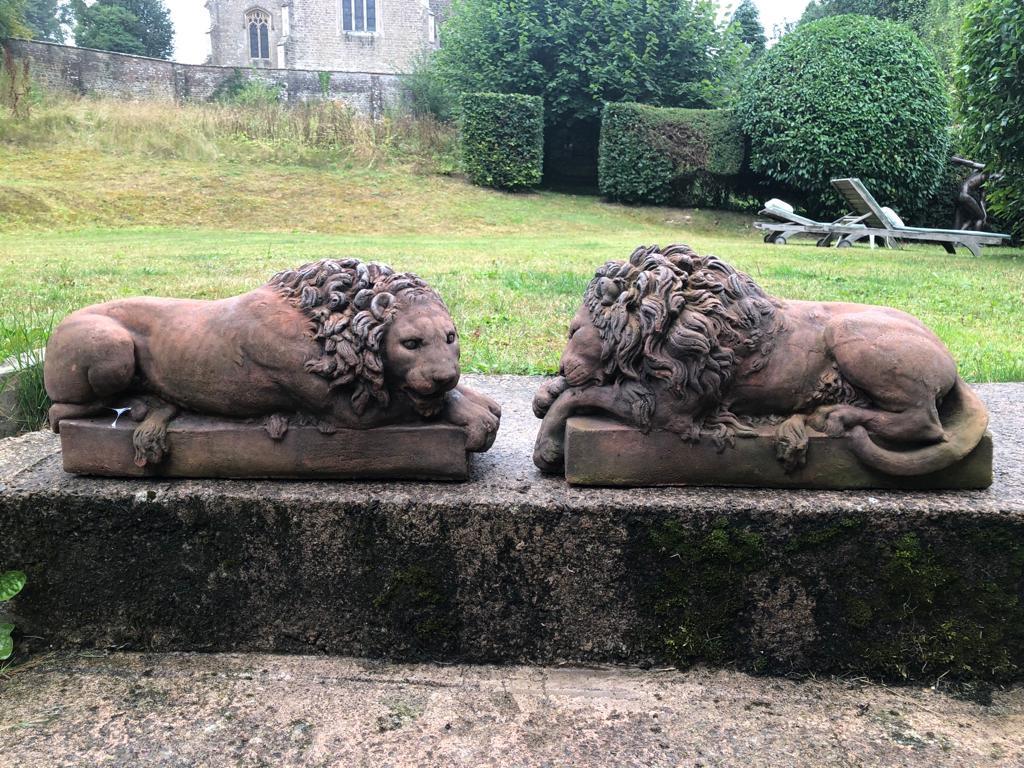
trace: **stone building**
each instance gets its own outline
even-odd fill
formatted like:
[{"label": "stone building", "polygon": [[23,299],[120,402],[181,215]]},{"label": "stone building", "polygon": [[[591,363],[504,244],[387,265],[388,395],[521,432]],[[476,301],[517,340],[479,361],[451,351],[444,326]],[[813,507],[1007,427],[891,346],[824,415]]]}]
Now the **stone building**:
[{"label": "stone building", "polygon": [[439,26],[452,0],[205,0],[211,19],[211,64],[225,66],[400,74],[408,72],[418,54],[439,45]]}]

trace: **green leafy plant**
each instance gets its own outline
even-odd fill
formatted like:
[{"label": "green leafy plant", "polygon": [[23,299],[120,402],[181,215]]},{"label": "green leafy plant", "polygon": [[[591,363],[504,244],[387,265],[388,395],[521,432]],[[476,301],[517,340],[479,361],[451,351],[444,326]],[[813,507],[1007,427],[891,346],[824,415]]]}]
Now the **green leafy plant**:
[{"label": "green leafy plant", "polygon": [[[24,572],[15,570],[0,573],[0,606],[14,598],[23,588],[28,580]],[[10,658],[13,652],[13,642],[12,635],[15,625],[10,621],[10,617],[4,614],[0,614],[0,661]]]},{"label": "green leafy plant", "polygon": [[602,193],[612,200],[661,204],[702,205],[720,203],[723,195],[727,196],[743,164],[745,143],[732,110],[711,110],[660,108],[631,103],[609,103],[603,110],[599,155],[599,186]]},{"label": "green leafy plant", "polygon": [[1024,238],[1024,54],[1024,5],[1018,0],[978,0],[967,8],[956,80],[965,140],[974,157],[987,163],[990,169],[1004,173],[1003,179],[987,184],[990,210],[1019,238]]},{"label": "green leafy plant", "polygon": [[402,77],[402,82],[406,104],[411,113],[418,116],[430,115],[444,123],[452,119],[455,109],[455,101],[449,87],[443,79],[438,67],[436,53],[423,53],[413,61],[411,71]]},{"label": "green leafy plant", "polygon": [[516,94],[473,93],[463,95],[460,106],[460,137],[463,167],[472,182],[479,185],[511,190],[527,188],[540,183],[543,167],[543,102],[539,97]]},{"label": "green leafy plant", "polygon": [[760,57],[745,84],[738,108],[742,129],[750,138],[750,167],[795,203],[803,203],[815,215],[838,214],[842,202],[829,185],[832,177],[860,177],[878,200],[909,217],[926,202],[940,182],[948,157],[950,115],[946,85],[934,58],[917,37],[903,25],[866,16],[848,15],[832,17],[801,26]]},{"label": "green leafy plant", "polygon": [[330,93],[331,76],[331,72],[327,71],[318,71],[318,80],[322,98],[328,98]]}]

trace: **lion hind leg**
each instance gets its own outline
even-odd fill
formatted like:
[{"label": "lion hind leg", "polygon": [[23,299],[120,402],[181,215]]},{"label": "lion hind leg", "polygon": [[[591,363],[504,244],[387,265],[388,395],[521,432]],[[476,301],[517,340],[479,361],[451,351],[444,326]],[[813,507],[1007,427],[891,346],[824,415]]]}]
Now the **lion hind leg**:
[{"label": "lion hind leg", "polygon": [[286,415],[280,414],[271,414],[264,422],[263,426],[270,438],[275,441],[282,440],[286,434],[289,428],[289,421]]},{"label": "lion hind leg", "polygon": [[936,404],[932,402],[922,406],[917,406],[898,412],[847,405],[831,406],[825,413],[815,413],[815,425],[831,437],[841,436],[858,426],[863,427],[871,436],[898,443],[936,443],[946,440],[946,435],[938,414]]}]

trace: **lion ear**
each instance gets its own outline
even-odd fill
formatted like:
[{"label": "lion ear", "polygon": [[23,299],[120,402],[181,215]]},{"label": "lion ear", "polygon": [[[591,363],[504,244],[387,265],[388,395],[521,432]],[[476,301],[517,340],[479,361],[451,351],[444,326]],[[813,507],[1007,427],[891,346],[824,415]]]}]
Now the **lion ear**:
[{"label": "lion ear", "polygon": [[370,305],[370,310],[374,317],[379,321],[384,321],[388,310],[395,305],[395,297],[392,293],[383,292],[374,296]]},{"label": "lion ear", "polygon": [[600,295],[601,304],[605,306],[610,306],[619,296],[621,292],[621,288],[617,285],[615,281],[606,277],[601,277],[598,282],[598,291]]}]

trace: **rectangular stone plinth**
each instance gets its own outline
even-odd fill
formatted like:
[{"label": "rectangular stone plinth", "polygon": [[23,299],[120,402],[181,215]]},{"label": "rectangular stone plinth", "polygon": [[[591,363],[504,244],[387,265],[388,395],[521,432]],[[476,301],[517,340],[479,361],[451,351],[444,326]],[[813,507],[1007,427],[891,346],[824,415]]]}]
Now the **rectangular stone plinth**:
[{"label": "rectangular stone plinth", "polygon": [[773,427],[759,427],[757,437],[737,438],[734,445],[721,451],[710,440],[704,439],[695,444],[684,442],[674,432],[656,431],[646,434],[611,419],[587,416],[570,418],[566,432],[565,455],[565,477],[572,485],[618,487],[664,486],[717,486],[838,490],[861,489],[956,490],[988,488],[992,483],[992,436],[987,433],[972,453],[954,465],[939,472],[921,476],[901,477],[884,474],[861,463],[854,454],[845,438],[831,438],[821,433],[808,431],[809,446],[805,465],[788,474],[776,456],[776,443]]},{"label": "rectangular stone plinth", "polygon": [[120,477],[212,478],[243,479],[415,479],[457,481],[466,479],[468,471],[464,430],[449,424],[427,424],[382,427],[364,430],[341,430],[325,435],[312,426],[291,426],[281,440],[273,440],[259,422],[232,421],[185,415],[172,420],[167,433],[168,453],[161,462],[140,467],[134,463],[133,432],[138,425],[124,416],[114,425],[111,417],[62,421],[60,434],[64,471],[75,474]]},{"label": "rectangular stone plinth", "polygon": [[986,490],[815,490],[673,487],[614,488],[570,486],[562,476],[540,474],[530,457],[539,424],[530,407],[539,378],[466,376],[469,384],[503,403],[502,425],[492,450],[472,458],[466,483],[187,480],[160,477],[118,478],[79,476],[63,472],[59,437],[45,431],[0,441],[0,567],[24,570],[30,581],[12,603],[17,648],[118,648],[164,650],[288,652],[476,662],[600,662],[686,665],[699,661],[767,672],[832,672],[927,680],[962,678],[1024,679],[1024,409],[1024,383],[978,387],[991,415],[995,482]]}]

